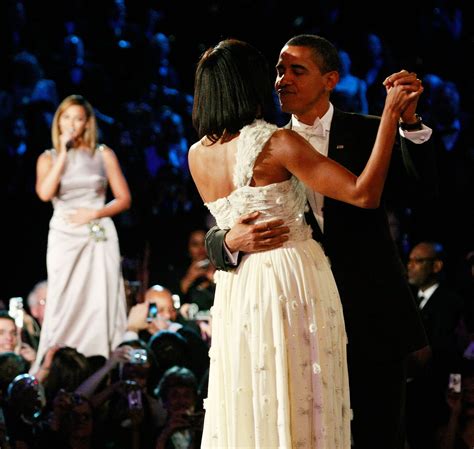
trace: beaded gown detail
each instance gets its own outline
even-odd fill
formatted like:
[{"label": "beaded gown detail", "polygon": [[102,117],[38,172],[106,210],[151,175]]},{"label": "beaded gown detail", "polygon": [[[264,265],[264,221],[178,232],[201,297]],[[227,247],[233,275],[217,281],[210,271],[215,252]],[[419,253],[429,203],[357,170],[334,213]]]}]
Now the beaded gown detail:
[{"label": "beaded gown detail", "polygon": [[245,255],[236,269],[231,272],[217,271],[215,299],[212,311],[212,337],[208,394],[204,404],[206,413],[201,448],[275,448],[350,449],[350,411],[346,351],[347,340],[340,300],[328,260],[319,244],[311,238],[311,230],[304,220],[306,202],[305,187],[295,178],[259,187],[251,186],[254,162],[276,127],[260,119],[242,129],[238,139],[234,178],[235,190],[228,196],[206,204],[220,228],[230,228],[242,214],[261,210],[258,222],[281,217],[290,228],[289,239],[282,248]]},{"label": "beaded gown detail", "polygon": [[[67,213],[76,208],[101,209],[106,202],[107,181],[103,159],[103,147],[98,147],[94,154],[81,150],[70,150],[67,155],[67,161],[58,192],[53,201],[54,210],[49,226],[47,254],[48,291],[44,322],[42,327],[36,365],[40,362],[48,348],[56,344],[73,347],[86,356],[101,355],[108,358],[111,351],[122,341],[126,327],[126,303],[117,232],[112,219],[108,217],[99,219],[84,225],[76,225],[67,220]],[[52,159],[57,158],[55,150],[51,150]]]}]

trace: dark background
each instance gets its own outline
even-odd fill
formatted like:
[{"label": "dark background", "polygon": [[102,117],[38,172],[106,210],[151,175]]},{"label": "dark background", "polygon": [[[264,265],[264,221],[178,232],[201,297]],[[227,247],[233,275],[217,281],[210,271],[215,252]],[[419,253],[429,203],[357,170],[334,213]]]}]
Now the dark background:
[{"label": "dark background", "polygon": [[[422,1],[400,4],[380,3],[374,8],[370,2],[334,1],[295,2],[253,0],[180,2],[91,0],[77,1],[2,0],[0,8],[0,139],[2,180],[7,191],[7,205],[3,210],[3,264],[0,299],[6,302],[10,296],[25,296],[36,282],[47,277],[45,264],[48,224],[52,209],[50,204],[41,203],[34,192],[36,158],[50,146],[50,121],[59,101],[71,93],[83,94],[97,110],[102,140],[116,151],[131,188],[133,199],[133,209],[113,219],[118,227],[126,277],[147,279],[149,284],[160,283],[185,260],[187,235],[196,227],[207,228],[211,223],[189,177],[185,162],[171,164],[170,155],[173,139],[170,123],[178,117],[182,122],[181,138],[188,147],[196,138],[190,122],[194,69],[202,51],[224,38],[234,37],[248,41],[263,51],[273,66],[283,44],[293,35],[308,32],[322,35],[351,54],[353,74],[363,77],[368,64],[367,35],[374,32],[381,39],[384,55],[382,73],[384,77],[403,68],[417,72],[420,78],[432,73],[456,86],[460,99],[457,118],[461,124],[462,138],[452,162],[453,168],[442,172],[444,185],[455,186],[440,202],[416,210],[421,220],[413,220],[413,210],[398,204],[392,206],[398,222],[398,236],[402,258],[417,240],[428,238],[441,241],[447,248],[453,282],[464,275],[467,254],[472,250],[472,184],[456,181],[471,177],[473,156],[472,119],[474,90],[473,73],[470,69],[474,46],[473,17],[465,1]],[[68,64],[69,50],[64,42],[76,35],[84,44],[84,61],[79,65],[84,81],[76,87],[66,81],[75,63]],[[163,33],[170,42],[169,60],[160,65],[152,42],[157,33]],[[437,118],[427,92],[420,111],[437,138]],[[23,50],[37,58],[39,74],[32,69],[22,70],[14,60]],[[53,81],[57,99],[48,94],[33,93],[41,79]],[[25,128],[22,139],[13,131],[19,117]],[[380,105],[369,99],[369,113],[380,114]],[[157,171],[146,154],[154,154],[159,162]],[[443,148],[439,145],[440,160],[444,160]]]}]

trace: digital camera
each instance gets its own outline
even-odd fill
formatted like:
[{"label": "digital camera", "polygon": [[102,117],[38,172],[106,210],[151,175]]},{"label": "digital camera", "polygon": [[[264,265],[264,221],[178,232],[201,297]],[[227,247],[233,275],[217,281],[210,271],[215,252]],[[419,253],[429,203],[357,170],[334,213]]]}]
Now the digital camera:
[{"label": "digital camera", "polygon": [[132,364],[145,364],[147,361],[147,353],[145,349],[132,349],[129,354],[130,358],[129,363]]},{"label": "digital camera", "polygon": [[149,324],[150,323],[158,316],[158,308],[156,303],[152,302],[150,302],[148,306],[148,311],[146,320]]}]

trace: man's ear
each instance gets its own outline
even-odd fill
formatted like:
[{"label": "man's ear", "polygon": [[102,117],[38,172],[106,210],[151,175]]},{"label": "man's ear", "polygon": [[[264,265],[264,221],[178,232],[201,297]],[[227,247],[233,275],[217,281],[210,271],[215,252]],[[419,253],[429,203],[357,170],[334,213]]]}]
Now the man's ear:
[{"label": "man's ear", "polygon": [[435,273],[439,273],[442,269],[444,265],[442,260],[436,259],[433,264],[433,272]]},{"label": "man's ear", "polygon": [[339,73],[336,71],[332,71],[328,72],[324,75],[326,80],[326,90],[331,92],[335,87],[339,81],[340,77],[339,78]]}]

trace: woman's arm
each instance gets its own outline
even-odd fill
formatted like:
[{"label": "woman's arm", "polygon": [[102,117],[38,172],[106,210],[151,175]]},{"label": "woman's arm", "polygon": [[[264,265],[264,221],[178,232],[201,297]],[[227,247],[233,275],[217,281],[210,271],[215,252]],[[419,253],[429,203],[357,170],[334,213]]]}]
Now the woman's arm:
[{"label": "woman's arm", "polygon": [[117,158],[112,149],[106,147],[102,150],[104,160],[105,168],[108,180],[114,199],[107,204],[102,209],[98,210],[95,218],[110,217],[118,214],[130,208],[131,204],[131,194],[126,180],[124,176]]},{"label": "woman's arm", "polygon": [[106,363],[89,377],[80,385],[76,388],[75,392],[87,398],[91,398],[100,383],[106,375],[120,363],[127,363],[130,359],[129,353],[132,348],[129,346],[125,345],[115,349],[110,356]]},{"label": "woman's arm", "polygon": [[379,206],[385,180],[390,162],[392,149],[398,128],[398,121],[403,110],[420,95],[423,89],[415,84],[404,84],[391,87],[388,92],[377,135],[371,155],[363,171],[358,177],[348,170],[335,162],[319,154],[304,138],[289,130],[280,130],[273,135],[269,143],[269,150],[287,170],[296,176],[312,189],[326,196],[364,208],[375,208]]},{"label": "woman's arm", "polygon": [[36,184],[35,188],[38,196],[41,200],[46,202],[52,200],[57,193],[61,178],[65,165],[67,152],[65,151],[59,152],[57,157],[54,161],[50,152],[45,152],[38,157],[36,169]]}]

